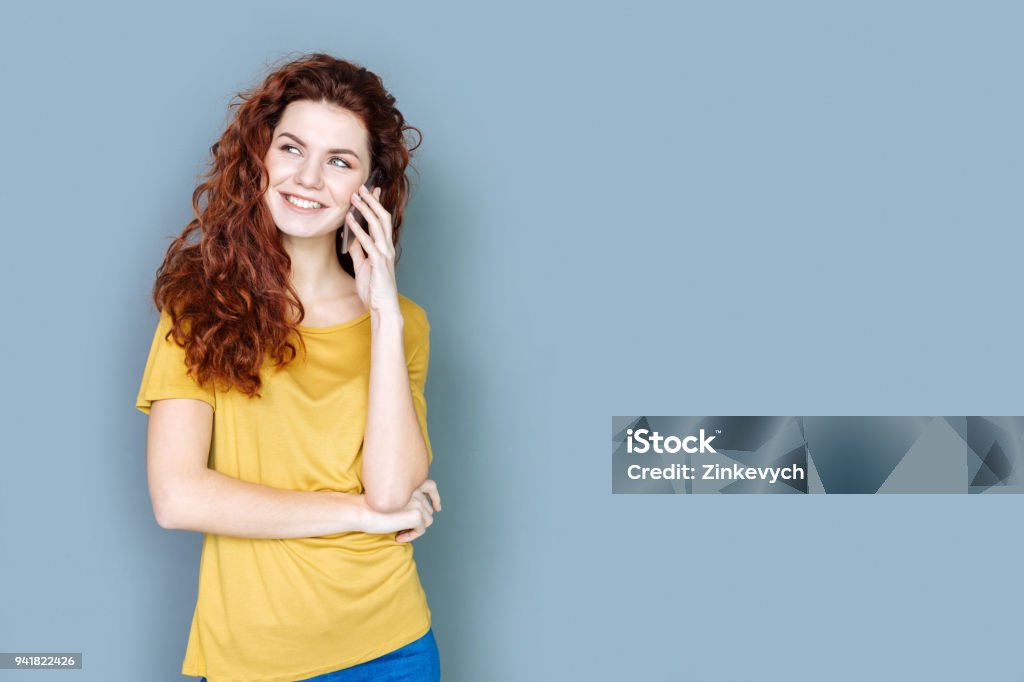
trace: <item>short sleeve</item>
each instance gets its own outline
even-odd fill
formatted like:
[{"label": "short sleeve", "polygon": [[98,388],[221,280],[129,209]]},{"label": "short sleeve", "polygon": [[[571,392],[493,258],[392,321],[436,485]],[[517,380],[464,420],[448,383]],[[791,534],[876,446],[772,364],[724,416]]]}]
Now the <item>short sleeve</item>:
[{"label": "short sleeve", "polygon": [[177,344],[172,336],[164,338],[171,328],[172,321],[168,313],[162,312],[153,339],[136,401],[136,407],[148,416],[153,401],[161,399],[178,398],[189,398],[203,400],[216,409],[215,391],[211,388],[199,385],[195,378],[188,373],[185,361],[185,349]]},{"label": "short sleeve", "polygon": [[408,363],[411,389],[414,405],[426,446],[428,455],[428,463],[432,463],[433,458],[427,423],[427,407],[424,392],[428,369],[430,349],[429,336],[429,325],[423,332],[423,337],[419,346],[413,352]]}]

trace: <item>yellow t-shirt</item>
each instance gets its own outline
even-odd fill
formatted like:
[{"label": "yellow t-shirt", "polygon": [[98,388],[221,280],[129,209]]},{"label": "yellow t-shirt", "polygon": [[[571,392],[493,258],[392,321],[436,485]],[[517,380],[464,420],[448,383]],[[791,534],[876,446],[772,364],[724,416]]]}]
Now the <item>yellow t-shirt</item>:
[{"label": "yellow t-shirt", "polygon": [[[291,682],[362,663],[399,648],[423,636],[431,626],[431,615],[413,558],[413,544],[396,542],[395,535],[349,532],[312,538],[258,539],[205,534],[200,562],[197,599],[182,668],[182,674],[207,677],[210,682]],[[164,336],[170,328],[170,317],[163,312],[155,333],[135,406],[148,415],[152,401],[167,398],[193,398],[206,401],[215,409],[209,468],[248,482],[301,491],[331,490],[355,493],[364,492],[359,475],[368,404],[371,327],[369,311],[359,318],[326,328],[299,327],[307,346],[308,357],[296,342],[297,357],[278,373],[269,357],[261,371],[263,398],[249,398],[239,391],[199,385],[186,371],[183,348]],[[431,461],[424,392],[429,356],[429,323],[424,309],[400,293],[399,298],[404,320],[404,341],[413,399]]]}]

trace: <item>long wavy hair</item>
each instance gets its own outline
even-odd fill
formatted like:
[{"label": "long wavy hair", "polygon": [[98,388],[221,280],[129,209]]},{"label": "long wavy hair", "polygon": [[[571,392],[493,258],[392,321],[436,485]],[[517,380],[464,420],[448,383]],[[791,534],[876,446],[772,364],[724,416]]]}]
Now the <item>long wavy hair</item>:
[{"label": "long wavy hair", "polygon": [[[323,101],[345,108],[359,117],[369,133],[371,169],[377,169],[381,203],[391,214],[397,263],[402,220],[411,185],[404,173],[423,138],[420,130],[407,124],[379,77],[364,67],[321,53],[307,55],[276,68],[258,87],[237,94],[228,107],[234,112],[226,129],[211,149],[210,167],[194,191],[192,199],[194,218],[171,244],[156,275],[152,299],[158,310],[168,312],[174,323],[167,335],[184,348],[188,370],[201,385],[213,381],[259,398],[261,384],[260,369],[268,356],[279,370],[297,357],[293,337],[306,347],[296,328],[306,312],[290,280],[291,262],[263,197],[270,184],[264,160],[274,130],[288,103],[299,100]],[[341,230],[336,231],[336,254],[343,269],[354,277],[351,255],[341,253]],[[414,144],[405,135],[413,130],[417,136]]]}]

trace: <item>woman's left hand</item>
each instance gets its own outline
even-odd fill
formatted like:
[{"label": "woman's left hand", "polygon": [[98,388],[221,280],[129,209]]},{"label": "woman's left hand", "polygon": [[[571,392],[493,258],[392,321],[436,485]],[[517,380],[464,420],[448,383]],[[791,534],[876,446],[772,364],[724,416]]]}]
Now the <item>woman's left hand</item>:
[{"label": "woman's left hand", "polygon": [[347,212],[345,219],[357,241],[350,245],[349,252],[352,258],[358,295],[371,312],[400,313],[395,270],[395,252],[392,235],[393,231],[391,215],[379,201],[381,187],[376,187],[370,194],[362,185],[352,197],[352,206],[365,217],[371,234],[367,234],[351,214]]}]

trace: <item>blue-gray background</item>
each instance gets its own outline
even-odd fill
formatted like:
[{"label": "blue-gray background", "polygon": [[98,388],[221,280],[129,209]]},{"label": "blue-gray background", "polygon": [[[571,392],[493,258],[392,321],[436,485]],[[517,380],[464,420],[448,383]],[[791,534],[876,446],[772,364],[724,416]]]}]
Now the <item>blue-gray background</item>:
[{"label": "blue-gray background", "polygon": [[79,672],[2,674],[3,679],[177,680],[192,611],[201,537],[155,525],[145,480],[145,417],[132,407],[155,322],[148,295],[164,249],[190,218],[190,193],[225,122],[228,99],[288,53],[327,50],[380,72],[408,120],[425,131],[399,272],[400,289],[427,309],[434,330],[427,393],[443,513],[415,547],[448,680],[1021,680],[1021,496],[612,496],[609,479],[608,417],[618,414],[1024,415],[1020,376],[1022,211],[1021,4],[992,2],[564,3],[164,3],[67,3],[9,7],[2,25],[4,252],[4,450],[0,494],[2,651],[84,651],[87,668]]}]

